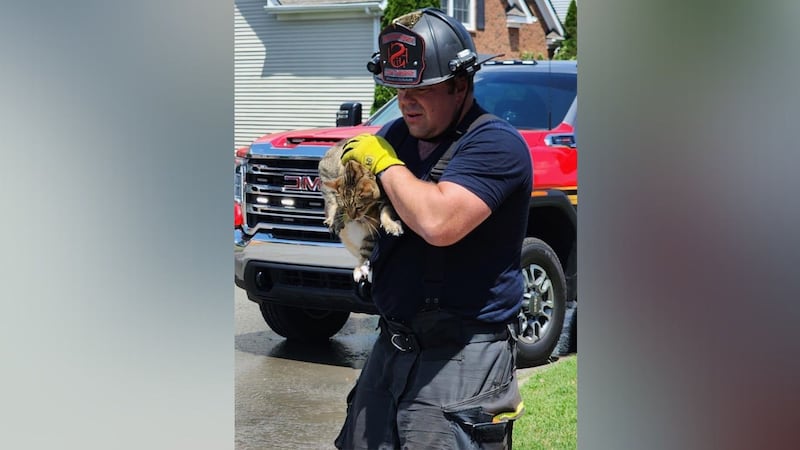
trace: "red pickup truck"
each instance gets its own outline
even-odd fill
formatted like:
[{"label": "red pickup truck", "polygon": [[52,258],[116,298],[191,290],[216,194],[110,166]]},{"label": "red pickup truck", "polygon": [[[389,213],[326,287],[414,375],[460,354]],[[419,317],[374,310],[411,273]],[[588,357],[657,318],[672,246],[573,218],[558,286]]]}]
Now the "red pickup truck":
[{"label": "red pickup truck", "polygon": [[[336,127],[276,133],[264,136],[236,152],[234,207],[235,284],[246,291],[249,299],[259,304],[263,317],[272,330],[285,338],[309,341],[329,338],[339,331],[352,312],[376,314],[374,304],[364,301],[355,293],[352,276],[355,260],[323,224],[323,208],[317,165],[324,152],[335,142],[365,132],[375,132],[384,124],[401,115],[394,98],[361,124],[361,104],[344,103],[337,114]],[[519,130],[529,146],[534,170],[527,235],[522,248],[522,267],[526,288],[519,317],[518,366],[524,367],[544,362],[553,355],[575,351],[577,308],[577,147],[576,143],[577,65],[576,61],[489,61],[475,75],[475,96],[480,105],[492,113],[507,120]]]}]

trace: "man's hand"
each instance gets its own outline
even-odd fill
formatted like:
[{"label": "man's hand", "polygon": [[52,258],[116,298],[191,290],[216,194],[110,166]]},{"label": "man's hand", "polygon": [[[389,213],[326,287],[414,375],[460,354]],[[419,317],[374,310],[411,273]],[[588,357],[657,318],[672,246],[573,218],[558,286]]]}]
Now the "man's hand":
[{"label": "man's hand", "polygon": [[341,159],[343,163],[354,160],[368,167],[374,174],[378,174],[387,168],[394,165],[405,165],[397,156],[392,146],[382,137],[373,134],[365,133],[356,136],[348,140],[344,145]]}]

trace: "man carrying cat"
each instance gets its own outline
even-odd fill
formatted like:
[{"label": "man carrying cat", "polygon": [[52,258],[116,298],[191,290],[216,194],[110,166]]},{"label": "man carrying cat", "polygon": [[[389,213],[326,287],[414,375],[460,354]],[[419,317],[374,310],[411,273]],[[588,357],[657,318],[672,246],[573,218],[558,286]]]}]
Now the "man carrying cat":
[{"label": "man carrying cat", "polygon": [[[348,400],[347,418],[336,441],[337,448],[394,448],[427,449],[511,448],[512,423],[523,411],[515,373],[513,324],[521,306],[523,283],[520,267],[520,250],[525,234],[533,175],[530,156],[522,136],[508,123],[486,113],[473,98],[473,75],[481,66],[471,37],[462,24],[439,10],[428,8],[400,17],[379,34],[379,51],[367,65],[378,84],[397,88],[402,118],[384,126],[376,135],[358,135],[345,144],[342,162],[356,160],[373,170],[405,226],[405,234],[393,237],[382,231],[372,255],[372,299],[380,313],[380,334]],[[432,170],[442,156],[450,163]]]}]

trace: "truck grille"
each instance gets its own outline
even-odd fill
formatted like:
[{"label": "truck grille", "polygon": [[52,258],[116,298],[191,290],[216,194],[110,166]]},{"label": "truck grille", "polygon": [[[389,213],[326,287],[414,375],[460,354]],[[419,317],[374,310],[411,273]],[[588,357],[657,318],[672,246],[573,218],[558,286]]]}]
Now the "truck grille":
[{"label": "truck grille", "polygon": [[242,194],[244,205],[246,231],[250,234],[257,232],[265,232],[270,234],[272,238],[286,240],[324,242],[339,242],[338,238],[332,234],[324,224],[324,203],[320,190],[320,182],[318,174],[318,159],[296,158],[252,158],[244,166],[244,181],[242,185]]}]

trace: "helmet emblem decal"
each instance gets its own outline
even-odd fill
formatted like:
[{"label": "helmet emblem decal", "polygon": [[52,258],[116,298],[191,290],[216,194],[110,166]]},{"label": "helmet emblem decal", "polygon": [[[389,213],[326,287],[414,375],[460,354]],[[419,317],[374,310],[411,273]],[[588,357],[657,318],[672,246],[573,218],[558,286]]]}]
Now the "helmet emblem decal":
[{"label": "helmet emblem decal", "polygon": [[389,64],[393,67],[405,67],[408,62],[408,51],[405,45],[401,43],[397,42],[392,42],[389,46]]},{"label": "helmet emblem decal", "polygon": [[380,76],[387,82],[403,85],[414,85],[420,82],[424,68],[424,41],[421,36],[409,29],[396,25],[396,30],[384,32],[380,38],[381,59],[385,62]]}]

